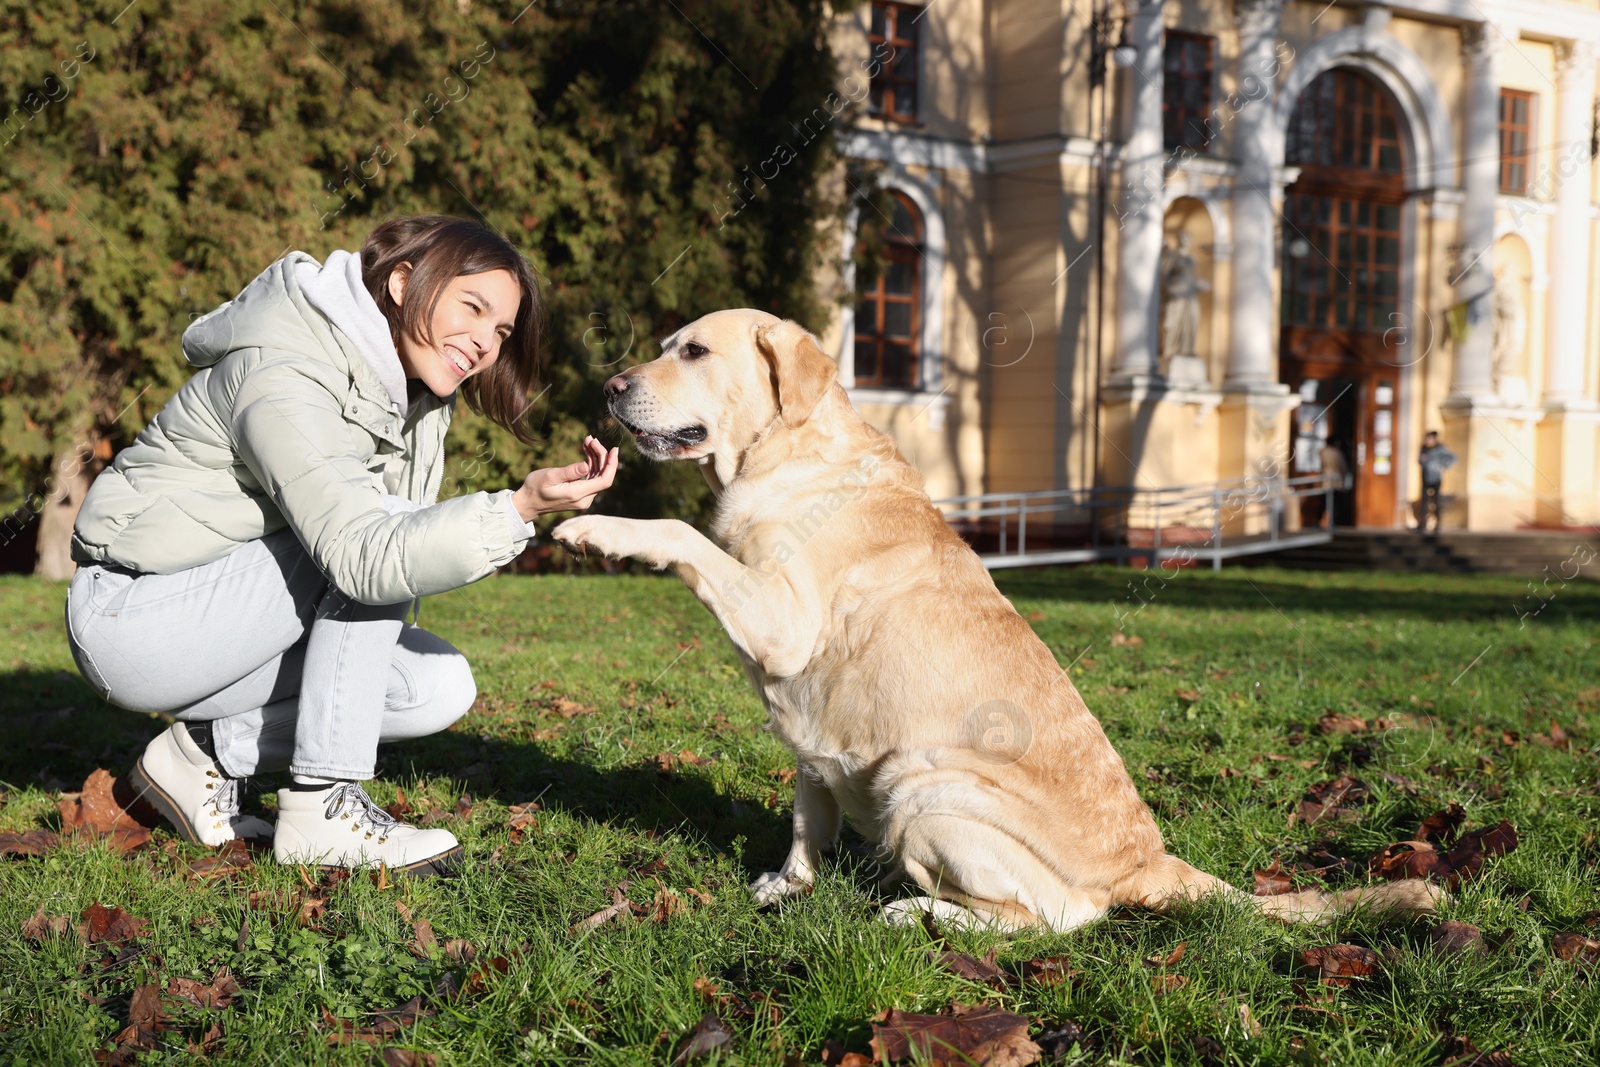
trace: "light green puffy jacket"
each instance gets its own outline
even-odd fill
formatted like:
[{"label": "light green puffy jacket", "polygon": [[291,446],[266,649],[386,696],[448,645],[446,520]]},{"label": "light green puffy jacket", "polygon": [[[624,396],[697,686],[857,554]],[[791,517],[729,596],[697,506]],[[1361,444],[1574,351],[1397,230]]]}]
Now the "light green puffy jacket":
[{"label": "light green puffy jacket", "polygon": [[[185,357],[198,371],[93,483],[77,519],[71,547],[75,561],[111,563],[145,573],[172,573],[216,560],[251,541],[289,525],[333,585],[362,604],[390,604],[458,588],[485,576],[517,556],[528,539],[515,537],[507,518],[511,490],[467,495],[435,503],[442,478],[444,442],[455,397],[443,402],[427,391],[405,414],[352,340],[307,299],[296,279],[296,265],[318,263],[305,253],[293,252],[268,267],[232,301],[197,321],[183,336]],[[424,507],[392,515],[386,493]]]}]

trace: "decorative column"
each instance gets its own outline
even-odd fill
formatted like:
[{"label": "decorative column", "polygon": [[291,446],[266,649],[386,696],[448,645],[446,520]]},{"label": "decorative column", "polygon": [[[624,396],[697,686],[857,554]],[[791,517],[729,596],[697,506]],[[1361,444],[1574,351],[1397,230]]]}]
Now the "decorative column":
[{"label": "decorative column", "polygon": [[1539,522],[1555,525],[1592,525],[1600,521],[1600,472],[1596,468],[1596,441],[1600,412],[1585,392],[1585,371],[1589,348],[1586,325],[1594,279],[1590,271],[1592,170],[1589,146],[1592,102],[1595,92],[1597,45],[1592,41],[1569,41],[1556,44],[1556,145],[1552,180],[1556,212],[1550,235],[1548,322],[1543,395],[1545,413],[1537,428],[1535,492]]},{"label": "decorative column", "polygon": [[1463,190],[1456,258],[1450,278],[1458,305],[1464,305],[1465,334],[1455,348],[1450,390],[1440,407],[1444,440],[1459,460],[1444,476],[1444,492],[1455,501],[1441,517],[1443,526],[1473,530],[1512,529],[1535,513],[1534,427],[1526,411],[1506,409],[1498,396],[1493,376],[1494,292],[1493,247],[1500,164],[1498,59],[1505,46],[1519,35],[1515,27],[1485,22],[1461,27],[1462,52],[1466,70],[1464,139],[1460,150]]},{"label": "decorative column", "polygon": [[1556,215],[1550,238],[1549,326],[1543,396],[1547,404],[1568,405],[1583,400],[1587,316],[1590,288],[1590,208],[1592,177],[1589,147],[1596,74],[1596,42],[1560,42],[1556,47],[1557,98],[1556,103],[1556,148],[1553,180]]},{"label": "decorative column", "polygon": [[1452,281],[1458,301],[1466,304],[1466,336],[1456,347],[1450,400],[1480,399],[1493,397],[1493,298],[1494,283],[1493,240],[1500,167],[1498,57],[1508,36],[1503,28],[1487,23],[1463,25],[1461,32],[1463,55],[1467,69],[1467,108],[1462,159],[1464,194],[1460,217],[1459,252]]},{"label": "decorative column", "polygon": [[[1288,475],[1289,412],[1294,401],[1278,377],[1276,354],[1278,316],[1274,266],[1281,193],[1273,149],[1272,120],[1281,65],[1277,48],[1284,0],[1235,0],[1235,21],[1239,34],[1237,93],[1243,104],[1234,116],[1232,153],[1236,167],[1232,199],[1233,257],[1230,341],[1217,429],[1217,478],[1275,480]],[[1265,532],[1263,525],[1227,531],[1241,535]],[[1235,521],[1256,523],[1253,512]]]},{"label": "decorative column", "polygon": [[1276,78],[1281,68],[1275,50],[1284,0],[1235,0],[1235,20],[1240,35],[1237,92],[1245,102],[1234,118],[1234,157],[1238,163],[1232,204],[1234,243],[1231,341],[1224,388],[1236,389],[1276,383],[1273,343],[1276,334],[1273,272],[1275,223],[1273,162],[1271,155],[1269,119],[1274,106]]},{"label": "decorative column", "polygon": [[1128,137],[1121,149],[1122,198],[1119,213],[1117,317],[1117,351],[1112,370],[1112,380],[1129,383],[1159,378],[1159,281],[1164,191],[1163,84],[1163,35],[1162,0],[1127,0],[1129,41],[1133,49]]}]

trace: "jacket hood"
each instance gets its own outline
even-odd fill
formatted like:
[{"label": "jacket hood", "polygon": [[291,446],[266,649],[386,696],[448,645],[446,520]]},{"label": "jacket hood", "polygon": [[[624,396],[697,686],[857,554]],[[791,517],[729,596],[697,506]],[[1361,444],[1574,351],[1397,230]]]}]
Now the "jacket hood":
[{"label": "jacket hood", "polygon": [[322,265],[305,252],[295,251],[268,266],[234,298],[193,322],[183,334],[182,347],[187,361],[197,369],[213,365],[233,351],[248,347],[330,354],[327,328],[330,323],[356,352],[396,409],[404,412],[408,406],[405,377],[386,320],[361,281],[360,255],[335,250]]}]

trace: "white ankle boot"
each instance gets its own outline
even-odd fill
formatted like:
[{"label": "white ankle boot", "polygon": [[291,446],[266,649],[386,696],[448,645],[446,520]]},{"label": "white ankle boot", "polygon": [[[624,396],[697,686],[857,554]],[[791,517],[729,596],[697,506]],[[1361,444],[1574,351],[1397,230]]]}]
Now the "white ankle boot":
[{"label": "white ankle boot", "polygon": [[243,815],[239,807],[244,779],[230,778],[213,758],[207,755],[191,737],[184,722],[177,722],[149,744],[128,778],[130,785],[171,823],[185,841],[217,847],[236,837],[270,839],[273,835],[272,825],[256,817]]},{"label": "white ankle boot", "polygon": [[403,824],[375,804],[358,782],[343,782],[321,790],[283,789],[278,794],[279,814],[273,852],[278,863],[301,863],[340,868],[375,867],[379,865],[420,876],[436,874],[460,857],[462,849],[452,833],[439,829],[421,829]]}]

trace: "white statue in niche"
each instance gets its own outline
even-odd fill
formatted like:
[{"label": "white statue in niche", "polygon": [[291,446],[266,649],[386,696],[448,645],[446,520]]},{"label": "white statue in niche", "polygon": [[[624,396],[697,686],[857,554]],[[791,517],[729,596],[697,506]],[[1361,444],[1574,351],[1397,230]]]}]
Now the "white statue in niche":
[{"label": "white statue in niche", "polygon": [[1523,355],[1526,344],[1528,324],[1519,280],[1508,267],[1496,270],[1493,294],[1494,313],[1493,344],[1493,359],[1495,386],[1502,402],[1512,405],[1525,404],[1528,398],[1528,383],[1523,371]]},{"label": "white statue in niche", "polygon": [[1167,377],[1174,385],[1203,386],[1209,383],[1205,363],[1195,355],[1200,321],[1199,294],[1210,291],[1210,283],[1198,277],[1196,259],[1192,252],[1192,235],[1184,230],[1177,234],[1176,245],[1163,248],[1160,264],[1163,300],[1161,350],[1167,361]]}]

